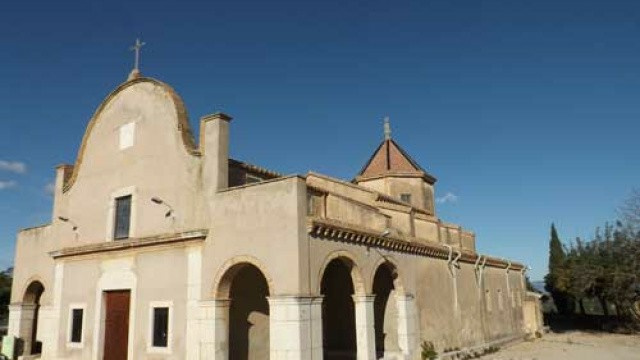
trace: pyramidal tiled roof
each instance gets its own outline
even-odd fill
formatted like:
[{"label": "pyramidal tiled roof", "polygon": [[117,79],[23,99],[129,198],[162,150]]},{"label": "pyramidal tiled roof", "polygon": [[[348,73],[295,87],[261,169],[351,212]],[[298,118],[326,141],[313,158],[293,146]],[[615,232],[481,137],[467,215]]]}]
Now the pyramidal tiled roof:
[{"label": "pyramidal tiled roof", "polygon": [[415,161],[393,140],[388,136],[378,147],[362,169],[358,174],[355,181],[388,176],[422,177],[426,181],[431,184],[436,183],[436,178],[428,173]]}]

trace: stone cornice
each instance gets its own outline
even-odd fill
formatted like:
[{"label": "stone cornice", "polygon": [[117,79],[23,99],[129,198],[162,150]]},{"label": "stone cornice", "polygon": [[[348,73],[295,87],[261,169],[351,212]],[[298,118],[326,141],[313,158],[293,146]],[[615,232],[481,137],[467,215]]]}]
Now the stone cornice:
[{"label": "stone cornice", "polygon": [[[447,259],[449,254],[449,250],[446,246],[436,243],[426,243],[412,237],[383,236],[373,230],[333,220],[314,218],[309,218],[308,225],[308,232],[315,237],[356,244],[371,247],[381,248],[387,250],[417,255],[442,259]],[[511,264],[510,269],[515,270],[521,270],[525,266],[515,262],[509,262],[504,260],[474,253],[463,249],[461,253],[460,261],[473,264],[481,256],[487,259],[486,265],[505,269]],[[455,253],[459,252],[456,248]]]},{"label": "stone cornice", "polygon": [[69,247],[49,252],[49,255],[56,259],[91,254],[126,250],[146,247],[180,243],[194,241],[202,241],[206,239],[209,230],[194,230],[185,232],[138,238],[132,238],[125,240],[112,241],[95,243],[74,247]]},{"label": "stone cornice", "polygon": [[427,173],[422,171],[414,173],[412,172],[391,172],[391,171],[383,174],[379,174],[367,176],[358,175],[354,179],[355,182],[359,182],[378,179],[391,177],[406,178],[421,178],[431,185],[435,184],[437,180],[436,178]]}]

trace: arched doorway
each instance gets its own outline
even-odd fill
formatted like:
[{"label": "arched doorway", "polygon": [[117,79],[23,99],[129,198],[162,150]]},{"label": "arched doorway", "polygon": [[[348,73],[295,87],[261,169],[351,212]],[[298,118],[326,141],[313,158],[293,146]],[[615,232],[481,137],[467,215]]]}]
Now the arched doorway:
[{"label": "arched doorway", "polygon": [[40,307],[40,300],[45,289],[42,283],[38,281],[33,281],[28,286],[23,297],[23,317],[31,319],[30,326],[25,327],[22,336],[24,343],[23,354],[26,355],[40,354],[41,352],[42,345],[37,339],[38,320]]},{"label": "arched doorway", "polygon": [[400,353],[398,338],[398,308],[396,296],[397,295],[395,283],[397,276],[397,272],[395,268],[392,264],[385,262],[378,267],[374,275],[373,288],[373,294],[375,295],[374,306],[374,314],[376,353],[376,358],[383,358],[387,355]]},{"label": "arched doorway", "polygon": [[229,298],[228,329],[228,360],[254,360],[269,359],[270,352],[269,341],[269,305],[267,299],[269,295],[269,287],[266,279],[262,272],[254,265],[247,263],[233,265],[225,274],[220,284],[219,298]]},{"label": "arched doorway", "polygon": [[329,262],[324,271],[321,282],[321,294],[324,296],[322,306],[323,334],[323,347],[324,359],[331,360],[356,359],[356,341],[355,314],[353,297],[354,293],[354,287],[351,275],[353,264],[346,259],[338,258]]}]

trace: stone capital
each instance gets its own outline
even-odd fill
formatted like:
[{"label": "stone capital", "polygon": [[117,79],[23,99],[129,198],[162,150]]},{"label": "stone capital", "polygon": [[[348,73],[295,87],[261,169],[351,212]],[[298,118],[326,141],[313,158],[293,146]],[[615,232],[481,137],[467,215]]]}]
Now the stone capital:
[{"label": "stone capital", "polygon": [[199,306],[202,307],[206,308],[211,307],[229,307],[232,300],[228,299],[213,299],[211,300],[204,300],[199,302]]},{"label": "stone capital", "polygon": [[374,295],[361,295],[355,294],[357,295],[352,295],[352,296],[354,303],[361,303],[374,302],[376,296]]},{"label": "stone capital", "polygon": [[276,295],[267,297],[267,299],[270,305],[307,305],[314,304],[318,302],[322,303],[323,296],[312,296],[304,295],[306,296],[288,295]]}]

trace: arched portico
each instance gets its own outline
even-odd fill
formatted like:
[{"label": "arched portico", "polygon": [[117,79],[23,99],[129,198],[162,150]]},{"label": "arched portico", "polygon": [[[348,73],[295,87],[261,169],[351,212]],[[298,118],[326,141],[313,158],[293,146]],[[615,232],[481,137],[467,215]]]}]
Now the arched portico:
[{"label": "arched portico", "polygon": [[375,359],[375,353],[373,311],[373,296],[366,294],[366,289],[360,269],[351,254],[345,251],[338,251],[328,257],[322,269],[320,284],[320,292],[323,297],[322,306],[322,330],[323,358],[328,360],[357,359],[362,360]]},{"label": "arched portico", "polygon": [[377,267],[372,284],[372,291],[375,296],[374,307],[376,354],[377,358],[384,358],[392,354],[398,354],[400,350],[398,342],[398,305],[397,300],[398,290],[395,284],[398,276],[395,266],[388,262],[384,262]]},{"label": "arched portico", "polygon": [[254,359],[322,359],[321,326],[321,298],[307,295],[300,296],[291,294],[283,295],[275,293],[277,290],[266,268],[257,259],[247,256],[241,256],[230,259],[223,265],[215,278],[213,288],[214,300],[202,302],[204,316],[201,320],[204,336],[201,340],[200,353],[202,358],[217,360]]},{"label": "arched portico", "polygon": [[216,351],[221,359],[237,360],[260,359],[270,359],[270,312],[268,300],[270,288],[266,277],[259,267],[249,262],[240,262],[232,265],[226,269],[219,282],[215,293],[218,304],[218,324],[216,331]]},{"label": "arched portico", "polygon": [[353,292],[357,295],[366,295],[367,291],[365,284],[364,278],[359,267],[357,265],[356,257],[349,252],[344,250],[338,250],[328,255],[320,269],[318,277],[319,281],[317,283],[318,285],[317,292],[322,294],[322,281],[329,264],[337,260],[343,263],[347,267],[349,275],[353,284]]},{"label": "arched portico", "polygon": [[15,315],[19,320],[10,331],[11,334],[19,338],[20,342],[17,351],[19,355],[33,355],[41,353],[42,345],[37,339],[37,335],[39,319],[39,315],[41,303],[40,302],[45,289],[43,283],[37,279],[33,279],[28,284],[24,290],[21,303],[10,306],[11,313],[18,313]]},{"label": "arched portico", "polygon": [[321,293],[324,297],[322,306],[323,332],[323,350],[325,359],[355,359],[357,351],[356,334],[355,313],[353,297],[355,293],[354,287],[350,273],[353,265],[342,258],[335,258],[326,267],[321,282]]},{"label": "arched portico", "polygon": [[406,289],[396,263],[391,258],[385,257],[378,262],[374,270],[372,278],[372,292],[375,297],[374,304],[375,344],[376,358],[411,358],[417,345],[417,334],[416,311],[413,296],[406,293]]}]

